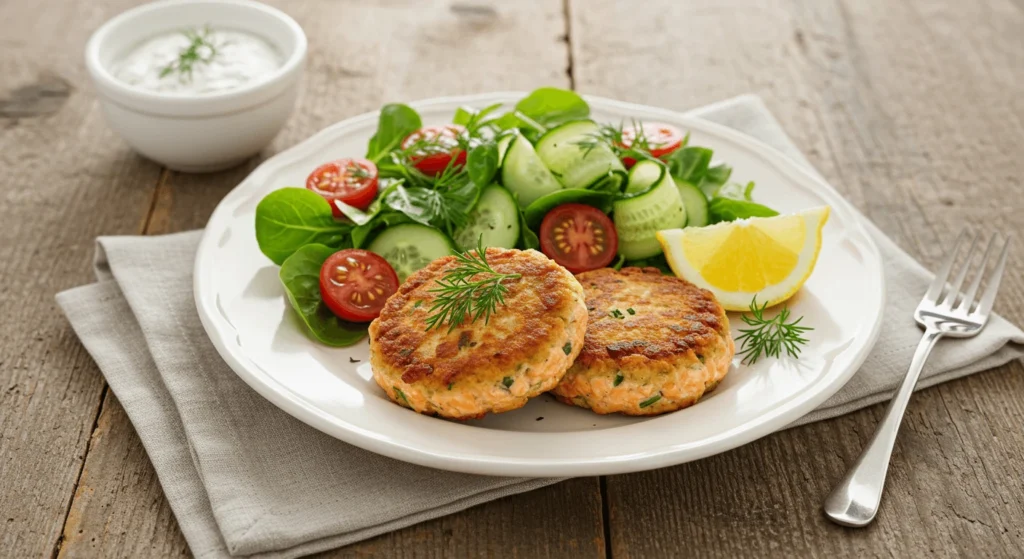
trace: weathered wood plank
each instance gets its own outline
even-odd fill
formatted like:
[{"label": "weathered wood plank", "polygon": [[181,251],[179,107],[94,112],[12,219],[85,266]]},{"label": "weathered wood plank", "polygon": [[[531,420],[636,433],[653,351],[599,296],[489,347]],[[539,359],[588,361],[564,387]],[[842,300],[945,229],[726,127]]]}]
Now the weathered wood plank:
[{"label": "weathered wood plank", "polygon": [[0,325],[0,535],[0,554],[13,557],[46,557],[54,552],[83,461],[104,388],[103,380],[54,303],[55,292],[91,281],[92,242],[98,234],[139,233],[150,204],[159,168],[128,152],[103,122],[82,63],[83,45],[92,29],[128,5],[128,1],[112,0],[99,5],[85,1],[0,2],[0,181],[0,306],[6,315]]},{"label": "weathered wood plank", "polygon": [[392,558],[500,557],[550,558],[555,559],[575,557],[605,557],[605,545],[603,531],[601,501],[597,478],[578,478],[531,492],[491,502],[466,511],[431,521],[354,545],[316,556],[323,558],[387,557]]},{"label": "weathered wood plank", "polygon": [[[59,557],[110,557],[115,552],[122,557],[164,557],[188,555],[187,544],[179,529],[146,453],[125,412],[115,396],[108,391],[90,443],[90,449],[64,529]],[[133,514],[105,514],[107,510],[115,511],[129,509]],[[93,529],[97,522],[103,522],[103,531]],[[126,465],[141,465],[145,467],[126,467]]]},{"label": "weathered wood plank", "polygon": [[[965,222],[987,230],[1018,231],[1024,228],[1024,203],[1011,195],[1024,169],[1018,155],[1022,140],[1019,68],[1024,67],[1024,46],[1017,37],[1024,14],[1009,1],[966,3],[949,1],[873,2],[718,2],[708,1],[648,3],[643,11],[615,1],[571,2],[571,36],[576,84],[581,91],[683,109],[750,91],[760,94],[796,141],[831,182],[896,241],[928,266],[944,256],[943,245]],[[670,556],[686,553],[703,556],[882,555],[1020,555],[1023,524],[1024,518],[1024,449],[1021,363],[924,391],[913,399],[894,457],[887,495],[877,523],[865,531],[833,527],[820,513],[821,500],[870,438],[882,406],[778,434],[727,454],[675,468],[607,479],[612,553],[617,557]],[[1013,321],[1024,322],[1024,253],[1018,244],[996,307]]]},{"label": "weathered wood plank", "polygon": [[[545,0],[499,5],[439,1],[429,4],[396,3],[372,6],[322,1],[280,4],[302,24],[310,39],[310,56],[303,98],[298,111],[265,155],[285,149],[332,122],[379,107],[382,102],[505,89],[530,89],[544,84],[568,85],[562,4]],[[577,480],[495,502],[332,552],[325,556],[387,556],[416,557],[517,555],[531,557],[603,557],[605,548],[599,486],[596,478]],[[175,553],[185,545],[160,493],[149,481],[155,479],[137,438],[111,394],[105,403],[73,508],[61,555],[110,557]],[[218,201],[259,162],[253,160],[242,167],[214,175],[194,176],[171,173],[159,189],[147,233],[156,234],[202,227]],[[338,21],[345,21],[346,33],[337,33]],[[148,536],[122,536],[137,530]]]}]

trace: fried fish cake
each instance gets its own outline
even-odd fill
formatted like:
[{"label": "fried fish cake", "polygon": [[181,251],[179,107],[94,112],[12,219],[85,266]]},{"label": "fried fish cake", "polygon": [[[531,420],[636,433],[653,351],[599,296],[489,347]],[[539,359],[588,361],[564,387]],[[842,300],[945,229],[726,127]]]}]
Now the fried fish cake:
[{"label": "fried fish cake", "polygon": [[654,415],[673,411],[692,405],[719,383],[728,371],[735,350],[726,313],[711,293],[679,278],[663,275],[655,268],[625,268],[620,271],[604,268],[576,275],[585,290],[589,319],[583,349],[573,365],[552,393],[562,402],[590,409],[600,414],[619,412],[630,415]]},{"label": "fried fish cake", "polygon": [[437,280],[458,264],[454,255],[440,258],[409,277],[387,302],[379,317],[370,324],[370,358],[374,379],[392,401],[422,413],[457,419],[479,418],[488,413],[499,413],[523,407],[528,399],[554,388],[582,349],[587,320],[583,289],[572,274],[537,251],[490,248],[486,250],[486,260],[497,273],[520,275],[502,281],[508,291],[486,324],[483,319],[465,323],[449,332],[447,325],[427,330],[427,320],[436,297]]}]

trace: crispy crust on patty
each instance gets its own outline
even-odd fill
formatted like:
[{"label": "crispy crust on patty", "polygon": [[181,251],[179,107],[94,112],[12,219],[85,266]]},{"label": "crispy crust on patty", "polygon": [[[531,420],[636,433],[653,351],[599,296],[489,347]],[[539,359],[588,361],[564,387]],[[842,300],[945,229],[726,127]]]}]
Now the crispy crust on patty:
[{"label": "crispy crust on patty", "polygon": [[527,399],[553,387],[563,375],[580,351],[587,318],[581,285],[569,272],[538,252],[491,248],[486,251],[488,263],[499,273],[520,274],[520,278],[503,280],[508,291],[487,324],[482,320],[466,322],[449,333],[447,325],[427,331],[426,321],[436,297],[436,280],[457,264],[454,256],[440,258],[411,276],[387,302],[379,317],[370,326],[371,363],[376,381],[393,400],[421,412],[456,418],[478,417],[488,412],[508,411],[525,405]]},{"label": "crispy crust on patty", "polygon": [[726,374],[735,350],[726,313],[711,293],[681,279],[663,275],[655,268],[625,268],[621,271],[605,268],[576,275],[585,290],[589,319],[583,349],[573,366],[553,392],[563,402],[588,408],[600,413],[620,412],[632,415],[652,415],[672,411],[691,405],[717,385]]}]

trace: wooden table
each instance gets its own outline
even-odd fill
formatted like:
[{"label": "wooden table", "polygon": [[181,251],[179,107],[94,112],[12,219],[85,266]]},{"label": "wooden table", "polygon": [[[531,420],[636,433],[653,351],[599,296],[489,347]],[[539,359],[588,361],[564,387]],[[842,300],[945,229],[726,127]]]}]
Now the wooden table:
[{"label": "wooden table", "polygon": [[[325,126],[390,101],[551,85],[681,110],[751,91],[760,95],[826,178],[895,241],[930,267],[942,258],[941,244],[965,223],[1001,232],[1024,229],[1024,41],[1024,4],[1019,0],[862,0],[658,0],[636,5],[608,0],[436,1],[277,0],[305,28],[310,40],[308,71],[299,109],[263,158],[295,144]],[[133,557],[183,555],[189,552],[142,447],[116,398],[54,304],[55,292],[92,281],[93,240],[97,235],[166,233],[202,227],[216,203],[260,161],[220,174],[195,176],[173,173],[135,155],[105,125],[82,63],[84,43],[94,28],[138,0],[37,0],[0,3],[0,397],[0,556]],[[578,479],[478,507],[329,553],[333,556],[448,556],[597,557],[852,555],[1022,556],[1024,546],[1024,367],[1017,363],[924,391],[913,399],[896,449],[885,502],[877,522],[866,530],[839,529],[820,515],[821,500],[868,439],[882,411],[881,406],[776,434],[734,451],[694,463],[640,474]],[[1024,249],[1017,243],[996,309],[1016,323],[1024,323]]]}]

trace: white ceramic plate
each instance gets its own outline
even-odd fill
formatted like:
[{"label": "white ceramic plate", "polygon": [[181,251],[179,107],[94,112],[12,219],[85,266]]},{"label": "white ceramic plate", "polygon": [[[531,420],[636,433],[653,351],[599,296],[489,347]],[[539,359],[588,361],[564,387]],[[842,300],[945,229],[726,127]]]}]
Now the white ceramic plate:
[{"label": "white ceramic plate", "polygon": [[[716,159],[732,164],[734,181],[756,180],[755,197],[785,213],[824,204],[833,207],[816,270],[789,306],[814,329],[799,361],[766,359],[753,366],[735,365],[717,389],[695,406],[655,418],[600,416],[541,395],[519,410],[463,424],[420,415],[391,403],[371,379],[367,343],[336,350],[309,340],[289,308],[278,280],[278,268],[260,253],[254,235],[254,211],[260,199],[275,188],[303,184],[307,174],[324,160],[361,155],[376,126],[377,112],[337,123],[299,145],[266,161],[220,203],[210,220],[197,255],[194,289],[199,315],[214,345],[231,368],[250,386],[289,414],[343,441],[394,458],[436,468],[481,474],[519,476],[578,476],[620,473],[668,466],[723,452],[778,430],[815,408],[844,385],[864,360],[878,334],[884,295],[880,255],[850,206],[834,190],[774,150],[731,129],[666,110],[589,97],[594,119],[611,123],[631,118],[669,122],[691,132],[691,144],[713,147]],[[444,98],[414,103],[427,125],[449,122],[457,106],[466,105],[481,107],[497,102],[513,103],[525,94],[497,93],[476,96]],[[734,333],[741,323],[733,316]]]}]

